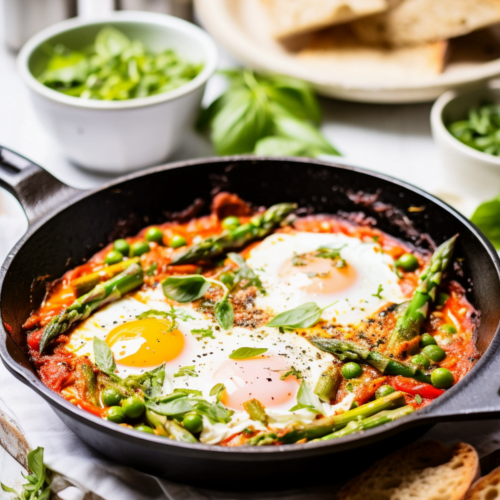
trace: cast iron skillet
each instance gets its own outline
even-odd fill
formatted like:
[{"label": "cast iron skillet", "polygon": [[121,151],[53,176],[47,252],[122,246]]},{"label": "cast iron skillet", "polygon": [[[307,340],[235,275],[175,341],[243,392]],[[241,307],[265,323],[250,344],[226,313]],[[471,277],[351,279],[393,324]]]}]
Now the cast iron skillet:
[{"label": "cast iron skillet", "polygon": [[[11,191],[23,205],[31,227],[8,256],[0,271],[0,304],[2,320],[14,329],[10,335],[2,324],[0,328],[0,354],[8,370],[44,398],[66,425],[88,444],[117,462],[174,480],[195,484],[252,489],[330,481],[354,472],[368,463],[415,438],[425,427],[444,420],[496,417],[500,408],[499,386],[500,360],[500,264],[497,254],[481,233],[467,220],[444,203],[419,189],[388,177],[363,170],[303,159],[239,157],[194,160],[159,167],[123,178],[93,191],[80,191],[64,185],[38,166],[8,150],[0,148],[0,185]],[[469,300],[482,312],[477,345],[483,356],[466,378],[428,407],[408,417],[366,432],[327,442],[268,447],[232,448],[180,443],[130,430],[98,418],[72,405],[43,385],[36,376],[27,356],[21,325],[43,297],[45,280],[51,280],[84,261],[119,234],[118,228],[131,235],[147,224],[163,222],[166,212],[182,211],[198,197],[206,201],[205,213],[214,190],[220,188],[234,192],[255,205],[270,205],[280,202],[296,202],[319,213],[356,212],[363,210],[376,221],[378,227],[394,236],[408,238],[409,224],[415,233],[427,232],[438,244],[458,232],[460,236],[455,256],[463,259],[463,278],[459,278],[469,292]],[[359,191],[379,194],[374,206],[361,206],[351,194]],[[411,206],[424,208],[420,211],[408,211]]]}]

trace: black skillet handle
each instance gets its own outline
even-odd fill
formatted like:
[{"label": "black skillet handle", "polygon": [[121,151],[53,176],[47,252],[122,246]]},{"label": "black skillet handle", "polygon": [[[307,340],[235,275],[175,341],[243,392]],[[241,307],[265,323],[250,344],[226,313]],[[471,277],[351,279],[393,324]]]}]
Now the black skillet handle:
[{"label": "black skillet handle", "polygon": [[442,396],[437,400],[435,410],[430,404],[428,417],[432,420],[444,421],[461,420],[492,419],[500,419],[500,340],[494,339],[486,352],[476,366],[478,373],[473,371],[462,380],[453,391]]},{"label": "black skillet handle", "polygon": [[64,201],[76,194],[80,190],[67,186],[42,168],[24,157],[0,145],[0,186],[6,189],[14,195],[22,206],[28,219],[29,224],[33,224],[38,219],[59,205]]}]

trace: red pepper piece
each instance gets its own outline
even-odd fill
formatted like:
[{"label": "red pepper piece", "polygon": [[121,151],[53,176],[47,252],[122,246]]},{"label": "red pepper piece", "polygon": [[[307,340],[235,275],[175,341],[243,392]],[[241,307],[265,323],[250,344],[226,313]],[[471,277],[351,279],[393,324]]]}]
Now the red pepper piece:
[{"label": "red pepper piece", "polygon": [[408,378],[401,376],[396,376],[391,382],[391,386],[398,391],[404,392],[414,396],[418,394],[425,399],[435,399],[443,394],[445,391],[441,389],[438,389],[429,384],[416,381],[416,380]]}]

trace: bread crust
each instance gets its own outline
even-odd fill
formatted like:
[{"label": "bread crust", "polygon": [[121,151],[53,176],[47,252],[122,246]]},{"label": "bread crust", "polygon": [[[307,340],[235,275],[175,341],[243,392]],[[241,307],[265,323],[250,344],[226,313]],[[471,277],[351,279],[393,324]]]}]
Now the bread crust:
[{"label": "bread crust", "polygon": [[472,487],[467,494],[465,500],[492,500],[498,498],[500,499],[500,467],[498,467],[474,483]]},{"label": "bread crust", "polygon": [[338,495],[338,500],[463,500],[470,486],[479,477],[479,459],[477,453],[473,447],[465,443],[458,443],[450,448],[437,441],[428,441],[415,443],[396,452],[377,462],[366,471],[350,481],[342,488]]}]

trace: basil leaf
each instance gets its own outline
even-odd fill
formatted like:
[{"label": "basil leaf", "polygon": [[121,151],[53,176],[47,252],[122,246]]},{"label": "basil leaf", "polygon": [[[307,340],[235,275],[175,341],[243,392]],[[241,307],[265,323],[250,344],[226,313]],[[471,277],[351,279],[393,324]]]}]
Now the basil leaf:
[{"label": "basil leaf", "polygon": [[153,262],[149,268],[147,269],[146,274],[148,276],[153,276],[158,268],[158,266],[156,262]]},{"label": "basil leaf", "polygon": [[319,320],[321,316],[322,310],[316,303],[308,302],[288,311],[279,314],[270,321],[266,326],[282,328],[296,329],[301,328],[308,328],[314,326]]},{"label": "basil leaf", "polygon": [[229,330],[233,326],[234,322],[234,310],[232,305],[227,299],[223,299],[215,304],[214,312],[215,318],[221,327],[225,330]]},{"label": "basil leaf", "polygon": [[188,398],[188,396],[182,393],[175,393],[160,399],[150,400],[145,401],[147,408],[161,415],[168,416],[181,415],[194,410],[196,404],[195,400]]},{"label": "basil leaf", "polygon": [[496,198],[485,202],[478,206],[471,218],[471,220],[486,236],[497,250],[500,250],[500,193]]},{"label": "basil leaf", "polygon": [[45,479],[45,473],[46,469],[43,461],[44,449],[38,446],[35,450],[30,451],[27,455],[28,468],[31,472],[38,480],[42,479],[42,484]]},{"label": "basil leaf", "polygon": [[139,375],[129,375],[123,382],[126,387],[132,382],[139,384],[139,385],[147,397],[151,398],[158,397],[162,395],[165,376],[165,365],[163,364],[158,367]]},{"label": "basil leaf", "polygon": [[99,369],[103,372],[113,374],[116,369],[116,364],[114,360],[112,351],[106,343],[102,340],[97,337],[94,337],[93,342],[93,347],[95,362]]},{"label": "basil leaf", "polygon": [[203,296],[207,292],[210,287],[210,283],[201,275],[189,275],[185,276],[172,276],[167,278],[162,282],[162,286],[164,294],[167,298],[182,303],[195,301]]},{"label": "basil leaf", "polygon": [[288,138],[297,140],[309,145],[310,148],[315,148],[319,153],[334,155],[341,155],[324,137],[318,130],[308,123],[294,117],[283,114],[284,115],[275,116],[274,121],[275,128],[277,135]]},{"label": "basil leaf", "polygon": [[209,419],[211,423],[229,423],[234,412],[226,408],[219,402],[211,404],[205,401],[200,401],[196,406],[196,412],[201,415],[205,416]]},{"label": "basil leaf", "polygon": [[290,138],[270,136],[271,137],[264,137],[257,142],[254,151],[254,153],[259,156],[285,156],[308,157],[314,158],[321,153],[302,141],[296,139]]},{"label": "basil leaf", "polygon": [[294,411],[305,408],[314,413],[323,414],[323,409],[322,404],[318,396],[313,392],[305,381],[306,380],[302,380],[299,390],[297,394],[297,405],[296,405],[288,411]]},{"label": "basil leaf", "polygon": [[174,374],[174,378],[186,376],[198,377],[198,375],[195,371],[195,365],[191,365],[193,366],[189,366],[181,367],[178,372]]},{"label": "basil leaf", "polygon": [[217,153],[221,155],[229,155],[249,153],[253,151],[256,141],[270,133],[272,123],[268,111],[261,101],[257,99],[251,90],[242,87],[225,96],[224,104],[214,118],[212,124],[212,132],[211,137]]},{"label": "basil leaf", "polygon": [[218,402],[220,401],[223,394],[226,389],[224,384],[222,383],[217,383],[211,390],[209,394],[211,396],[216,396],[216,401]]},{"label": "basil leaf", "polygon": [[267,352],[268,348],[257,348],[245,347],[241,347],[232,352],[229,356],[230,359],[236,359],[240,360],[247,359],[254,357]]}]

